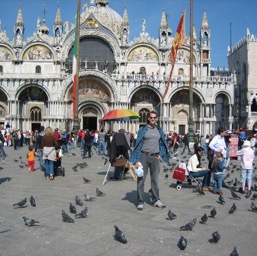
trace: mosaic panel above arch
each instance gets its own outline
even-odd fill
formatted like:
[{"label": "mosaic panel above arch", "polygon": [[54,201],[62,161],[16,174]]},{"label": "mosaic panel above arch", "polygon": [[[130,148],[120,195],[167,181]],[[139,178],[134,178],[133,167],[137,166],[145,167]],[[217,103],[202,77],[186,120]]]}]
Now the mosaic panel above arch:
[{"label": "mosaic panel above arch", "polygon": [[[189,91],[187,90],[181,90],[177,92],[171,97],[170,103],[171,101],[173,106],[176,105],[184,104],[185,105],[189,105]],[[197,94],[193,93],[193,101],[194,105],[197,104],[201,103],[201,100]]]},{"label": "mosaic panel above arch", "polygon": [[1,46],[0,49],[0,61],[9,61],[13,59],[13,55],[12,53],[8,48],[4,47]]},{"label": "mosaic panel above arch", "polygon": [[152,61],[158,61],[158,56],[156,52],[152,49],[148,47],[144,46],[140,46],[135,48],[129,53],[128,57],[128,61],[134,62],[138,62],[143,61],[141,62]]},{"label": "mosaic panel above arch", "polygon": [[41,45],[36,45],[29,47],[25,52],[23,56],[23,60],[25,61],[30,60],[53,60],[53,55],[50,49],[45,46]]},{"label": "mosaic panel above arch", "polygon": [[149,103],[153,105],[153,106],[157,106],[159,104],[160,100],[156,93],[149,89],[143,88],[139,90],[132,96],[131,103],[133,104],[137,104],[141,103],[142,104]]},{"label": "mosaic panel above arch", "polygon": [[45,92],[40,88],[31,85],[23,90],[20,94],[18,98],[21,101],[25,101],[23,102],[30,101],[40,101],[47,102],[48,100],[48,98]]},{"label": "mosaic panel above arch", "polygon": [[[109,90],[104,83],[101,82],[101,81],[90,78],[90,79],[79,80],[78,99],[79,101],[90,100],[92,100],[100,102],[109,102],[111,99],[110,91]],[[73,87],[71,86],[68,93],[68,100],[72,100],[73,98]]]},{"label": "mosaic panel above arch", "polygon": [[[176,60],[177,63],[189,64],[190,62],[190,51],[183,49],[179,49],[177,53]],[[195,56],[193,56],[193,61],[195,64]]]}]

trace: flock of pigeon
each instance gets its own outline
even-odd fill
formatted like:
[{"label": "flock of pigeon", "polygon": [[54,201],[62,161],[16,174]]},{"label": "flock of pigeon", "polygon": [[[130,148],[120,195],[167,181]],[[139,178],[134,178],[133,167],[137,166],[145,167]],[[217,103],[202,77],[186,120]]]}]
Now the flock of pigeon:
[{"label": "flock of pigeon", "polygon": [[[61,214],[63,222],[72,223],[76,221],[73,219],[88,218],[88,207],[83,205],[84,203],[77,194],[75,197],[75,204],[70,201],[69,208],[69,212],[75,216],[73,217],[66,213],[64,209],[63,209]],[[231,194],[231,200],[241,200],[241,197],[236,193],[239,192],[237,187],[240,183],[236,178],[232,180],[225,183],[229,187]],[[128,242],[123,231],[120,230],[117,225],[114,225],[115,230],[114,233],[114,239],[124,244]],[[208,216],[205,212],[199,223],[203,224],[207,223],[209,218],[214,218],[217,214],[217,209],[213,207]],[[192,231],[198,221],[195,217],[193,220],[180,227],[179,231]],[[245,195],[246,198],[249,198],[252,194],[251,201],[251,211],[257,213],[257,207],[253,202],[257,197],[257,193],[250,192]],[[177,245],[180,250],[185,250],[188,244],[186,237],[181,235]],[[34,226],[39,224],[39,221],[23,216],[24,224],[29,227]],[[221,237],[219,231],[214,231],[212,234],[212,238],[208,240],[211,243],[218,243]],[[16,208],[22,208],[27,207],[27,198],[25,198],[17,203],[12,205]],[[165,166],[163,170],[166,174],[165,173],[165,178],[169,178],[168,171],[172,172],[174,168],[177,164],[173,163],[170,167]],[[74,172],[78,172],[78,166],[82,169],[88,166],[86,162],[78,163],[72,168]],[[178,216],[169,209],[167,216],[167,220],[173,221]],[[84,194],[84,201],[88,202],[96,200],[96,198],[86,194]],[[236,203],[234,202],[228,211],[228,214],[233,214],[237,209]],[[226,204],[224,197],[221,195],[219,195],[217,203],[224,205]],[[227,180],[234,171],[237,166],[233,165],[233,169],[226,174],[225,180]],[[96,188],[96,197],[105,196],[105,193]],[[233,250],[229,256],[238,256],[237,248],[235,246]],[[30,201],[31,206],[36,207],[36,202],[33,196],[31,196]],[[83,182],[87,184],[92,181],[83,176]],[[255,183],[251,191],[257,191],[257,187]],[[81,206],[85,207],[80,211],[75,208]],[[205,195],[201,190],[196,190],[200,193],[198,194]],[[107,158],[102,158],[105,160],[104,164],[106,164],[108,160]],[[257,181],[257,177],[254,177],[253,181]]]}]

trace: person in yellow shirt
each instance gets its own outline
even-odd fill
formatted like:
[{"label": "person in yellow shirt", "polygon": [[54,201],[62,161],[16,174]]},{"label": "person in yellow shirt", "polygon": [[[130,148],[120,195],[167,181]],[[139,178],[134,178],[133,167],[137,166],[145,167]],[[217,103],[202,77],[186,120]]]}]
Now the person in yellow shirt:
[{"label": "person in yellow shirt", "polygon": [[27,153],[28,165],[28,171],[30,172],[34,172],[35,158],[35,153],[33,147],[30,145],[28,148],[29,152]]}]

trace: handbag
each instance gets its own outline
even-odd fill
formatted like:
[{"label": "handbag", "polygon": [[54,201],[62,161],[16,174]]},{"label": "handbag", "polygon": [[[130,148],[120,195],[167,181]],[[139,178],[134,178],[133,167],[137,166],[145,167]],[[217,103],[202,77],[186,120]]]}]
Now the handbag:
[{"label": "handbag", "polygon": [[114,161],[114,162],[110,165],[114,167],[118,167],[125,166],[127,164],[128,160],[122,155],[118,156],[120,157],[116,157]]},{"label": "handbag", "polygon": [[173,172],[173,176],[172,178],[180,181],[184,181],[185,179],[186,174],[186,170],[182,168],[178,167],[176,167]]}]

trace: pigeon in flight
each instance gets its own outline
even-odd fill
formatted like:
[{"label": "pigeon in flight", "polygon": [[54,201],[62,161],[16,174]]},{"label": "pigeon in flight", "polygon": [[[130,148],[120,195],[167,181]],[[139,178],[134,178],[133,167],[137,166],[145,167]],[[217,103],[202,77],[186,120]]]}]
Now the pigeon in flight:
[{"label": "pigeon in flight", "polygon": [[181,232],[182,230],[185,231],[192,231],[194,226],[195,226],[196,222],[196,221],[195,217],[192,221],[180,227]]},{"label": "pigeon in flight", "polygon": [[76,194],[75,199],[76,204],[82,206],[83,204],[82,200],[81,200]]},{"label": "pigeon in flight", "polygon": [[251,205],[251,209],[253,212],[257,212],[257,207],[254,203],[253,201]]},{"label": "pigeon in flight", "polygon": [[116,240],[124,244],[128,243],[127,242],[127,240],[123,232],[115,225],[114,224],[115,232],[114,236],[115,240]]},{"label": "pigeon in flight", "polygon": [[217,213],[217,211],[215,207],[213,207],[213,208],[210,212],[210,217],[215,218],[215,217]]},{"label": "pigeon in flight", "polygon": [[213,240],[214,243],[218,243],[218,242],[220,239],[220,233],[219,235],[218,231],[216,231],[212,234]]},{"label": "pigeon in flight", "polygon": [[88,202],[95,200],[95,198],[89,195],[85,194],[84,195],[85,201],[89,201]]},{"label": "pigeon in flight", "polygon": [[237,200],[241,200],[241,199],[233,190],[229,190],[231,191],[231,195],[233,198],[233,199]]},{"label": "pigeon in flight", "polygon": [[27,198],[24,198],[24,199],[17,203],[13,204],[13,206],[17,206],[21,208],[26,207],[25,205],[27,202]]},{"label": "pigeon in flight", "polygon": [[206,224],[206,223],[208,219],[208,215],[207,217],[206,212],[201,218],[201,222],[202,224]]},{"label": "pigeon in flight", "polygon": [[239,256],[238,251],[237,253],[237,248],[235,246],[232,252],[231,252],[230,256]]},{"label": "pigeon in flight", "polygon": [[229,211],[229,214],[233,214],[236,210],[237,208],[234,202],[233,204]]},{"label": "pigeon in flight", "polygon": [[176,218],[178,216],[175,214],[169,209],[168,214],[168,218],[166,219],[171,220],[172,220]]},{"label": "pigeon in flight", "polygon": [[180,249],[181,250],[185,250],[185,249],[187,246],[187,239],[184,237],[182,235],[178,242],[178,244],[177,244]]},{"label": "pigeon in flight", "polygon": [[104,196],[106,194],[104,193],[97,188],[96,189],[96,196],[101,197],[99,196]]},{"label": "pigeon in flight", "polygon": [[74,205],[70,202],[70,204],[69,209],[71,213],[76,214],[77,212],[77,211]]},{"label": "pigeon in flight", "polygon": [[223,205],[224,203],[225,205],[225,201],[222,195],[220,195],[218,199],[218,202]]},{"label": "pigeon in flight", "polygon": [[36,202],[33,196],[31,194],[30,201],[31,206],[36,207]]},{"label": "pigeon in flight", "polygon": [[84,183],[91,183],[91,180],[87,179],[88,178],[83,177]]},{"label": "pigeon in flight", "polygon": [[40,222],[38,221],[34,221],[36,220],[28,218],[24,216],[23,215],[23,219],[26,226],[33,226],[35,224]]},{"label": "pigeon in flight", "polygon": [[83,210],[79,213],[78,213],[74,216],[77,218],[86,218],[88,215],[88,208],[86,207],[85,206],[84,210]]},{"label": "pigeon in flight", "polygon": [[62,210],[62,218],[64,222],[73,223],[74,223],[74,221],[70,216],[66,214],[64,210]]}]

